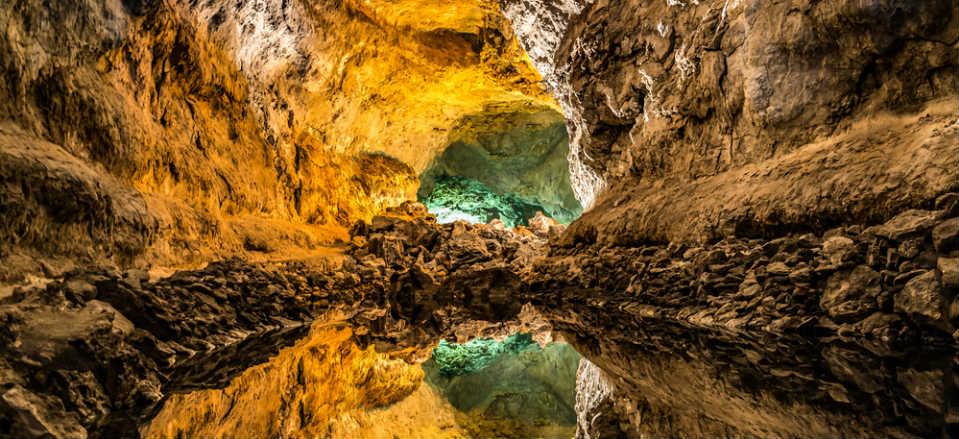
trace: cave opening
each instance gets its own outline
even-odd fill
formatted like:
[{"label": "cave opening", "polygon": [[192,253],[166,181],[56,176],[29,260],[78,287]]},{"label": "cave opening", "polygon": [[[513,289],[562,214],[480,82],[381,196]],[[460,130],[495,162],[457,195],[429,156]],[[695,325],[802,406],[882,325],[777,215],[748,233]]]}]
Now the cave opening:
[{"label": "cave opening", "polygon": [[568,159],[569,141],[564,118],[553,108],[520,108],[489,106],[484,113],[463,117],[451,130],[451,141],[420,176],[420,187],[416,197],[435,215],[441,224],[461,220],[473,223],[487,223],[497,218],[508,227],[524,225],[539,212],[566,225],[581,215],[582,207],[575,197],[571,184]]},{"label": "cave opening", "polygon": [[474,437],[573,437],[576,429],[575,395],[577,370],[581,357],[570,345],[560,342],[540,344],[528,333],[516,333],[500,341],[490,338],[476,338],[461,344],[441,340],[422,367],[425,373],[425,383],[440,394],[458,412],[458,424]]}]

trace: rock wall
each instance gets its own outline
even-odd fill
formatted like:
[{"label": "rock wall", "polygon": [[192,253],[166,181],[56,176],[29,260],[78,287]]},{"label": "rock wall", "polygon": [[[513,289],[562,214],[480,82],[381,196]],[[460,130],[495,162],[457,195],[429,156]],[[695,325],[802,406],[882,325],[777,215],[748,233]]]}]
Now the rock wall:
[{"label": "rock wall", "polygon": [[933,435],[956,428],[956,419],[939,414],[956,406],[955,357],[959,325],[959,286],[956,275],[957,240],[956,193],[940,197],[937,211],[909,210],[876,227],[849,226],[830,230],[823,235],[792,235],[772,240],[727,239],[702,247],[678,244],[632,247],[553,249],[552,256],[534,264],[528,296],[546,319],[608,378],[591,378],[580,386],[589,391],[579,401],[581,437],[642,436],[808,436]]},{"label": "rock wall", "polygon": [[[349,325],[317,321],[307,336],[266,363],[250,368],[230,382],[227,388],[171,395],[157,414],[140,432],[144,438],[249,436],[253,437],[318,437],[345,427],[353,427],[365,418],[366,412],[390,406],[416,392],[423,379],[423,370],[417,365],[377,352],[371,347],[363,349],[356,346]],[[407,423],[425,430],[405,432],[404,437],[439,433],[435,426],[442,423],[443,411],[442,400],[437,398],[440,411],[419,414],[419,419]],[[398,435],[401,423],[391,425]],[[372,430],[373,424],[368,422],[364,427]]]},{"label": "rock wall", "polygon": [[[867,217],[881,222],[907,207],[928,206],[938,195],[956,189],[956,106],[959,12],[954,2],[909,2],[701,1],[617,0],[586,2],[504,0],[504,8],[526,48],[552,84],[565,111],[571,133],[571,172],[581,200],[590,201],[605,187],[607,196],[571,230],[570,239],[587,239],[593,234],[604,243],[622,240],[707,240],[731,235],[739,228],[770,224],[769,237],[783,229],[809,227],[823,231],[832,225]],[[912,176],[883,156],[907,161],[918,173]],[[869,162],[869,170],[855,168]]]},{"label": "rock wall", "polygon": [[452,142],[433,162],[421,176],[421,184],[418,194],[420,201],[432,193],[435,180],[444,176],[459,176],[479,181],[498,194],[515,196],[527,203],[539,206],[549,216],[567,224],[578,217],[582,209],[573,192],[568,171],[568,143],[567,132],[562,116],[552,108],[532,108],[527,111],[512,111],[506,114],[494,112],[493,107],[489,107],[490,114],[462,118],[454,128],[456,141]]},{"label": "rock wall", "polygon": [[[0,9],[0,71],[5,79],[0,89],[4,183],[0,196],[6,212],[0,234],[5,280],[17,280],[27,273],[60,274],[76,263],[150,264],[195,264],[230,255],[244,256],[314,248],[345,238],[345,226],[416,196],[417,176],[452,141],[470,133],[453,129],[465,117],[483,117],[489,104],[508,114],[513,109],[557,107],[543,90],[496,5],[490,1],[318,2],[267,0],[238,0],[227,2],[157,1],[5,2]],[[78,200],[67,215],[62,201],[39,194],[77,187]],[[36,218],[36,223],[25,227],[22,218]],[[53,252],[50,242],[55,235],[60,243]],[[23,145],[31,145],[28,159]]]},{"label": "rock wall", "polygon": [[453,406],[464,414],[464,427],[470,437],[570,437],[575,426],[575,414],[573,410],[574,382],[579,355],[566,343],[550,343],[542,347],[528,334],[514,334],[501,342],[485,339],[475,339],[461,345],[439,344],[428,362],[423,363],[427,383],[438,390]]},{"label": "rock wall", "polygon": [[372,216],[349,231],[350,251],[336,267],[228,261],[154,281],[140,270],[77,269],[45,286],[22,288],[0,299],[0,427],[5,435],[80,437],[135,431],[168,396],[226,384],[305,335],[316,316],[340,310],[357,326],[356,342],[416,358],[439,337],[474,336],[515,326],[527,301],[595,366],[582,371],[584,389],[609,384],[614,400],[583,401],[579,415],[603,413],[580,424],[581,435],[722,436],[927,436],[956,431],[957,204],[959,125],[955,122],[959,7],[953,2],[813,2],[601,0],[596,2],[504,0],[504,10],[557,97],[570,127],[571,186],[590,211],[567,230],[542,219],[512,231],[499,225],[435,224],[414,204],[374,217],[375,209],[407,197],[416,177],[452,140],[448,127],[483,119],[485,108],[555,108],[488,3],[411,1],[387,3],[238,1],[226,4],[179,2],[35,3],[25,0],[0,5],[1,116],[2,228],[3,276],[18,277],[31,270],[59,274],[74,260],[137,265],[138,260],[203,260],[217,255],[269,251],[279,239],[310,247],[336,234],[333,228]]},{"label": "rock wall", "polygon": [[[221,405],[250,400],[266,387],[274,398],[294,395],[306,404],[321,404],[294,364],[325,343],[345,348],[355,343],[412,362],[425,356],[440,337],[454,337],[464,324],[470,336],[497,335],[508,328],[500,324],[520,317],[522,306],[512,295],[522,282],[514,269],[522,270],[545,244],[543,237],[462,223],[438,226],[422,207],[408,203],[354,229],[354,248],[349,255],[309,262],[253,263],[232,259],[153,281],[143,270],[118,271],[106,268],[76,270],[45,286],[20,288],[0,300],[0,339],[0,437],[127,437],[154,416],[169,396],[225,387],[236,379],[252,385],[251,393],[224,390],[172,398],[171,409],[144,434],[160,436],[177,431],[214,434],[223,426],[215,422],[186,425],[176,422],[179,413],[223,414],[222,421],[252,435],[292,432],[326,431],[332,424],[346,433],[356,426],[328,411],[314,418],[305,415],[283,424],[270,421],[277,405],[258,405],[230,418]],[[373,374],[365,367],[385,362],[404,378],[410,371],[369,351],[354,353],[356,377],[329,381],[319,365],[307,375],[332,389],[373,378],[382,379],[382,402],[360,392],[339,402],[339,407],[365,420],[369,432],[376,431],[363,410],[392,403],[414,392],[419,381]],[[355,329],[353,336],[336,335],[309,337],[313,322],[348,320]],[[278,366],[249,369],[303,339],[297,346],[278,357]],[[256,419],[255,425],[242,430],[243,422]],[[513,325],[508,332],[524,331],[523,325]]]},{"label": "rock wall", "polygon": [[[551,245],[551,255],[538,264],[530,288],[544,295],[538,309],[577,309],[573,314],[544,311],[556,330],[568,331],[577,348],[607,375],[617,399],[583,407],[585,414],[612,416],[615,429],[581,419],[579,435],[647,436],[937,435],[939,430],[955,432],[955,419],[929,420],[943,406],[938,395],[955,395],[955,321],[949,321],[957,287],[949,283],[955,250],[938,239],[956,230],[952,201],[959,182],[959,97],[959,7],[953,2],[662,1],[654,0],[543,1],[501,0],[506,15],[563,108],[570,134],[570,173],[578,199],[591,208]],[[805,354],[771,372],[748,344],[749,336],[791,333],[813,338],[830,333],[861,347],[849,352],[849,345],[807,350],[779,335],[775,339]],[[753,379],[770,374],[803,378],[824,400],[765,394]],[[915,343],[946,346],[942,361],[934,365],[903,364],[901,354]],[[879,415],[842,426],[851,406],[875,413],[897,413],[903,423]],[[796,364],[828,364],[827,373],[798,371]],[[739,345],[727,359],[700,354]],[[891,403],[869,406],[868,400],[882,391]],[[851,371],[881,367],[882,373],[866,378]],[[921,384],[908,378],[920,375],[930,379]],[[804,398],[803,408],[787,408]],[[610,342],[621,332],[622,344]]]}]

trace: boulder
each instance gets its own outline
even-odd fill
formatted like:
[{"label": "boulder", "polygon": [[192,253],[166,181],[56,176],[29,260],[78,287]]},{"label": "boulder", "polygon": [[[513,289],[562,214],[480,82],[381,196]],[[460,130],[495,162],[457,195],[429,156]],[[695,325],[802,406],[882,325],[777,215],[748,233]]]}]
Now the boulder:
[{"label": "boulder", "polygon": [[946,253],[959,249],[959,218],[951,218],[937,225],[932,232],[932,236],[935,247],[939,252]]},{"label": "boulder", "polygon": [[538,211],[533,218],[528,219],[529,228],[535,235],[542,237],[549,237],[551,228],[560,225],[557,221],[543,214],[542,212]]},{"label": "boulder", "polygon": [[845,321],[865,317],[878,309],[878,297],[882,290],[880,282],[880,275],[869,267],[861,264],[849,272],[841,272],[833,274],[828,280],[826,287],[820,300],[820,306],[828,313],[831,318],[841,321]]},{"label": "boulder", "polygon": [[58,399],[51,397],[43,397],[35,394],[19,385],[15,384],[0,395],[0,412],[5,413],[5,417],[13,422],[14,431],[18,431],[25,437],[73,438],[84,439],[88,436],[87,430],[82,427],[73,413],[64,413],[63,405]]},{"label": "boulder", "polygon": [[894,306],[896,311],[901,313],[926,319],[940,327],[948,326],[944,318],[944,311],[947,305],[942,292],[941,284],[936,275],[935,271],[930,270],[910,280],[899,293],[895,295]]},{"label": "boulder", "polygon": [[897,380],[908,392],[912,398],[932,410],[938,412],[942,410],[944,389],[943,386],[944,379],[942,370],[921,371],[913,369],[905,369],[897,372]]},{"label": "boulder", "polygon": [[878,236],[897,241],[909,236],[919,234],[932,228],[936,225],[939,212],[926,210],[910,209],[898,215],[880,226],[872,227],[866,231]]},{"label": "boulder", "polygon": [[882,390],[884,385],[881,379],[882,377],[875,372],[881,368],[878,360],[856,349],[847,349],[837,345],[830,345],[822,350],[822,356],[831,373],[845,381],[854,383],[862,391],[868,393],[876,393]]},{"label": "boulder", "polygon": [[941,281],[947,292],[951,292],[954,296],[958,290],[959,292],[959,258],[954,258],[940,257],[937,261],[937,268],[941,274]]},{"label": "boulder", "polygon": [[823,244],[822,251],[824,256],[829,260],[832,265],[839,266],[845,265],[854,260],[858,252],[858,248],[852,239],[844,236],[834,236],[827,239]]}]

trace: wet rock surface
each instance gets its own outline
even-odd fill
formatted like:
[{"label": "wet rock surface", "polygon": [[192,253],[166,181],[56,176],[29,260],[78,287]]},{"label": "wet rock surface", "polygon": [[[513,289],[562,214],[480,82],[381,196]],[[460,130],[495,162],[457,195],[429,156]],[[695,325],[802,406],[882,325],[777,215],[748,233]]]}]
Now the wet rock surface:
[{"label": "wet rock surface", "polygon": [[[952,1],[799,1],[501,0],[504,14],[561,105],[569,129],[570,187],[589,210],[567,230],[541,217],[511,231],[500,225],[437,224],[413,203],[374,217],[374,213],[411,197],[416,178],[453,140],[449,128],[472,125],[459,139],[494,153],[514,126],[498,116],[554,106],[492,2],[145,2],[40,2],[27,0],[0,4],[0,97],[0,262],[0,279],[20,280],[36,272],[55,279],[48,285],[22,288],[0,299],[0,437],[131,437],[169,395],[223,385],[301,338],[324,313],[345,314],[360,344],[415,359],[439,338],[467,339],[533,325],[560,334],[585,356],[576,405],[579,437],[656,436],[959,437],[956,343],[959,336],[959,126],[956,122],[959,5]],[[358,218],[343,259],[337,264],[222,262],[152,281],[142,271],[70,266],[97,262],[134,268],[146,259],[187,263],[271,250],[280,241],[313,248],[319,240],[288,231],[300,227],[345,227]],[[546,182],[552,170],[526,180]]]},{"label": "wet rock surface", "polygon": [[354,227],[348,257],[339,265],[274,264],[269,266],[227,261],[150,282],[139,272],[79,271],[42,289],[22,290],[3,300],[4,418],[8,434],[26,432],[65,436],[81,430],[95,436],[129,433],[153,411],[166,394],[225,385],[234,376],[304,335],[312,318],[334,310],[347,313],[361,343],[375,345],[378,351],[421,352],[441,337],[474,337],[522,324],[523,303],[531,303],[544,321],[601,370],[614,399],[601,410],[605,419],[580,428],[630,435],[929,435],[948,427],[954,409],[955,321],[947,305],[954,303],[955,289],[944,289],[939,259],[956,257],[956,253],[938,253],[931,230],[950,221],[947,211],[925,211],[931,222],[900,228],[894,238],[877,232],[902,223],[902,217],[871,227],[851,226],[829,231],[828,236],[788,235],[774,240],[730,239],[702,247],[677,245],[630,248],[578,248],[574,253],[526,230],[458,223],[440,225],[412,202]]},{"label": "wet rock surface", "polygon": [[[771,240],[730,238],[706,246],[670,244],[635,247],[551,247],[550,256],[536,262],[529,278],[528,300],[587,358],[601,368],[625,403],[609,407],[620,418],[618,434],[662,436],[930,436],[955,434],[957,345],[955,321],[946,319],[947,308],[955,299],[957,290],[942,287],[956,249],[939,244],[934,229],[952,224],[952,210],[906,211],[884,223],[872,227],[850,226],[833,229],[821,236],[812,234],[788,235]],[[591,428],[600,437],[608,437],[603,423]],[[921,384],[910,377],[926,377]]]},{"label": "wet rock surface", "polygon": [[[523,237],[506,230],[460,223],[439,226],[420,204],[410,203],[374,219],[371,224],[359,223],[354,231],[354,246],[341,264],[272,263],[256,264],[235,260],[214,263],[200,270],[178,272],[170,277],[151,282],[144,271],[77,270],[43,288],[19,289],[0,303],[0,318],[4,323],[1,362],[3,392],[0,436],[131,437],[167,394],[226,386],[232,378],[306,335],[314,318],[328,312],[347,313],[360,334],[357,339],[385,350],[425,349],[445,334],[453,337],[455,326],[480,321],[500,322],[516,319],[523,303],[514,300],[523,283],[514,268],[527,265],[547,242],[530,232]],[[483,329],[472,325],[470,332],[482,336]]]}]

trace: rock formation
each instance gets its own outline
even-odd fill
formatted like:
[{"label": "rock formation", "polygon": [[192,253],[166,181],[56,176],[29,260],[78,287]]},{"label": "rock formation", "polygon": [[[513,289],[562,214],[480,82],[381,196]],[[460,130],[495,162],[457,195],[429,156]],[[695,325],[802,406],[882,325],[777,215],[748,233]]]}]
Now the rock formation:
[{"label": "rock formation", "polygon": [[[799,229],[822,231],[843,222],[882,221],[898,210],[929,205],[940,194],[956,188],[955,120],[959,15],[953,2],[802,2],[782,1],[771,4],[743,1],[546,1],[504,0],[504,9],[536,65],[557,92],[566,114],[571,132],[571,171],[581,202],[598,205],[571,229],[567,241],[594,236],[603,243],[694,239],[704,241],[737,234],[774,234]],[[594,201],[603,186],[606,196]]]},{"label": "rock formation", "polygon": [[[77,431],[122,432],[153,411],[163,395],[223,386],[249,366],[306,333],[305,322],[338,309],[364,336],[357,340],[384,352],[428,349],[437,338],[455,336],[465,324],[473,337],[483,334],[480,327],[518,321],[522,303],[531,302],[555,330],[611,377],[620,400],[616,411],[632,434],[765,434],[782,435],[931,434],[946,402],[941,396],[951,385],[937,361],[950,361],[956,324],[955,255],[956,194],[948,194],[940,211],[909,211],[881,225],[865,229],[852,227],[830,231],[825,237],[811,235],[773,240],[727,240],[701,249],[671,245],[575,252],[565,257],[560,246],[546,259],[536,257],[546,243],[542,238],[484,225],[435,224],[412,204],[399,216],[379,216],[353,229],[355,249],[336,267],[285,264],[268,268],[234,261],[152,282],[137,273],[80,273],[38,290],[19,290],[4,302],[2,312],[7,323],[6,372],[13,384],[4,395],[9,423],[23,430],[67,435]],[[788,379],[792,394],[759,385],[753,380]],[[663,417],[661,422],[639,422],[646,410]],[[129,367],[122,375],[107,366],[114,361]],[[890,424],[891,412],[907,422]],[[925,346],[920,355],[910,356],[914,346]],[[310,431],[305,418],[299,432]],[[62,370],[63,360],[77,366]],[[861,418],[864,407],[874,415]]]},{"label": "rock formation", "polygon": [[[162,437],[170,435],[331,436],[471,436],[480,428],[521,431],[519,424],[487,423],[486,413],[523,416],[514,406],[525,399],[489,385],[491,397],[461,404],[463,391],[429,386],[422,364],[439,343],[530,333],[539,341],[561,339],[583,356],[573,381],[573,361],[550,365],[566,386],[532,385],[534,372],[511,374],[576,426],[576,437],[926,437],[959,435],[959,7],[950,1],[524,0],[275,1],[271,0],[78,2],[18,0],[0,6],[0,282],[0,437]],[[413,198],[430,195],[442,178],[469,178],[512,203],[542,207],[545,214],[517,209],[525,225],[441,223]],[[503,356],[495,373],[516,372],[516,357]],[[471,376],[459,381],[488,383],[491,377]],[[411,412],[435,410],[435,422]]]},{"label": "rock formation", "polygon": [[[4,280],[22,280],[25,274],[60,274],[79,263],[110,263],[130,268],[155,264],[194,265],[226,257],[316,248],[343,238],[349,225],[416,196],[418,176],[449,144],[476,136],[468,120],[484,119],[479,136],[512,130],[514,113],[555,113],[556,102],[545,92],[493,1],[318,2],[263,0],[225,2],[161,1],[7,2],[0,9],[0,69],[6,79],[0,89],[0,130],[4,168],[1,204],[8,219],[0,226]],[[62,200],[50,193],[75,192],[77,199]]]}]

